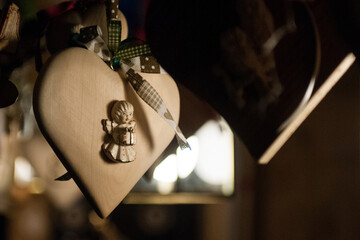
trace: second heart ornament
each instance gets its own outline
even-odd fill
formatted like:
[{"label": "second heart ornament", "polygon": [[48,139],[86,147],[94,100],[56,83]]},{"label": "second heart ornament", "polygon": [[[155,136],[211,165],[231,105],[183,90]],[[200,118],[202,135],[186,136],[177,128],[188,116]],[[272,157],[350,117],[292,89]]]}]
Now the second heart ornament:
[{"label": "second heart ornament", "polygon": [[[84,194],[93,204],[99,215],[103,217],[107,217],[121,201],[141,177],[160,155],[174,137],[174,130],[151,108],[138,96],[130,85],[120,73],[112,70],[94,53],[80,48],[70,48],[53,57],[42,70],[35,87],[34,100],[34,109],[36,118],[45,137]],[[116,100],[126,100],[134,106],[134,118],[137,122],[136,129],[136,159],[128,163],[115,163],[108,160],[103,154],[101,148],[105,140],[106,134],[103,129],[102,119],[111,119],[110,111]],[[168,74],[151,74],[139,73],[156,89],[165,102],[176,122],[179,118],[180,103],[178,89],[176,84]]]}]

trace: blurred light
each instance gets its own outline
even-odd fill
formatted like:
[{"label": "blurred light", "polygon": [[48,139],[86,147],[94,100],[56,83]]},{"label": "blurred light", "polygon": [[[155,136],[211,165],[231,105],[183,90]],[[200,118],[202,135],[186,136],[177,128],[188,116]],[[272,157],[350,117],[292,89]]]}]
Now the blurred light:
[{"label": "blurred light", "polygon": [[202,180],[210,184],[219,185],[229,185],[223,188],[225,194],[231,194],[233,191],[234,165],[234,137],[230,128],[224,120],[218,121],[210,120],[203,125],[194,135],[198,137],[199,143],[199,159],[195,171]]},{"label": "blurred light", "polygon": [[174,189],[177,178],[185,179],[194,171],[200,179],[209,184],[220,186],[223,194],[228,196],[234,192],[234,137],[232,131],[224,119],[216,121],[212,120],[208,121],[192,136],[187,139],[191,147],[191,150],[187,149],[183,150],[179,148],[176,150],[176,154],[171,154],[160,164],[156,167],[153,176],[157,183],[158,192],[165,194],[171,193]]},{"label": "blurred light", "polygon": [[17,186],[24,187],[28,186],[31,181],[33,177],[34,173],[33,169],[28,160],[23,157],[19,156],[15,159],[14,179]]},{"label": "blurred light", "polygon": [[171,183],[176,181],[178,176],[177,173],[177,157],[175,154],[171,154],[160,163],[156,168],[153,175],[154,179],[155,179],[160,182]]},{"label": "blurred light", "polygon": [[175,185],[175,181],[173,182],[161,182],[161,181],[157,183],[156,188],[157,186],[157,191],[161,194],[165,194],[163,195],[169,194],[174,191]]},{"label": "blurred light", "polygon": [[179,178],[183,179],[187,177],[192,173],[196,166],[198,160],[199,154],[199,141],[197,137],[196,136],[192,136],[187,139],[191,147],[191,151],[190,149],[187,149],[181,150],[179,146],[176,152],[178,164],[178,174]]},{"label": "blurred light", "polygon": [[45,185],[44,181],[41,178],[35,177],[33,178],[32,178],[29,188],[30,193],[35,194],[40,194],[44,193],[45,189]]}]

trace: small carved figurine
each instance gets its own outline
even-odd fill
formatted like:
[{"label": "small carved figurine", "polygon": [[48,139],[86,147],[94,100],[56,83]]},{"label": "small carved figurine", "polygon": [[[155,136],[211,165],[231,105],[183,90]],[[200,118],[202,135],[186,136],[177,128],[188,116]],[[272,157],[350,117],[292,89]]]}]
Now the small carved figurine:
[{"label": "small carved figurine", "polygon": [[135,160],[136,154],[133,146],[136,141],[135,128],[136,122],[133,118],[133,113],[134,109],[132,104],[126,101],[116,101],[114,105],[111,110],[112,121],[105,119],[102,120],[103,130],[111,136],[102,146],[102,150],[108,159],[115,162],[131,162]]}]

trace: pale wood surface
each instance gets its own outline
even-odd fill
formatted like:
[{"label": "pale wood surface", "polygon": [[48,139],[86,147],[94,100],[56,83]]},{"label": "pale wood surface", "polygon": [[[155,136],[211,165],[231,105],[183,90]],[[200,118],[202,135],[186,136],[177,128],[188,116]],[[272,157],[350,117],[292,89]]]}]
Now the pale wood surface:
[{"label": "pale wood surface", "polygon": [[[43,128],[48,134],[53,143],[61,154],[66,166],[71,169],[71,173],[79,174],[77,182],[88,197],[92,199],[102,216],[107,216],[118,204],[136,182],[161,153],[171,140],[174,134],[172,130],[158,117],[156,113],[139,99],[129,85],[122,81],[118,74],[113,72],[96,56],[92,53],[81,49],[74,49],[66,51],[53,59],[43,72],[41,79],[38,99],[39,119],[43,119]],[[135,107],[135,117],[139,122],[137,133],[138,140],[137,153],[137,159],[130,165],[122,167],[105,161],[101,157],[100,152],[105,134],[102,130],[101,119],[109,118],[107,112],[108,105],[112,100],[129,100]],[[56,31],[58,24],[73,26],[79,24],[83,26],[99,25],[103,34],[103,38],[107,44],[108,37],[106,17],[106,10],[104,5],[96,5],[81,13],[73,11],[56,20],[47,35],[47,44],[51,53],[61,50],[63,44],[59,39],[68,33]],[[168,75],[157,75],[146,74],[146,78],[161,94],[176,118],[179,118],[179,97],[176,85]],[[127,23],[123,14],[119,11],[119,17],[122,22],[122,40],[126,38],[128,33]],[[94,169],[99,171],[93,178]],[[75,159],[82,159],[74,164]],[[68,120],[62,122],[61,117]],[[70,32],[70,27],[65,30]],[[62,129],[70,130],[62,132]],[[54,96],[53,91],[57,92]],[[118,172],[119,167],[122,171]]]},{"label": "pale wood surface", "polygon": [[[108,216],[127,194],[138,180],[163,151],[173,138],[174,132],[156,113],[139,98],[130,86],[117,73],[112,71],[100,58],[90,51],[78,48],[72,48],[64,51],[50,59],[48,64],[43,68],[38,80],[35,95],[34,107],[39,125],[42,131],[62,162],[72,174],[75,181],[85,195],[94,206],[100,216],[104,217]],[[109,117],[109,104],[115,100],[127,100],[135,106],[135,118],[138,123],[136,131],[138,144],[135,148],[137,155],[135,162],[125,164],[116,164],[108,162],[101,154],[101,146],[106,134],[102,129],[101,120]],[[94,5],[83,12],[71,11],[56,19],[49,28],[46,37],[48,49],[52,53],[58,52],[67,46],[68,40],[63,36],[69,36],[71,29],[74,25],[86,26],[99,25],[103,34],[103,39],[107,44],[108,38],[106,15],[106,9],[104,5]],[[179,119],[179,94],[176,84],[169,75],[161,74],[141,74],[156,88],[164,99],[175,119]],[[119,18],[122,22],[122,41],[128,36],[127,22],[123,14],[119,10]],[[42,59],[47,59],[46,55],[50,55],[45,53]]]},{"label": "pale wood surface", "polygon": [[[101,216],[106,217],[121,201],[145,172],[163,151],[174,137],[174,132],[168,124],[152,109],[138,97],[130,85],[120,77],[119,73],[113,71],[98,57],[93,53],[87,50],[79,48],[72,48],[62,52],[50,61],[40,74],[36,87],[34,106],[37,119],[42,131],[59,157],[70,172],[75,175],[74,179],[86,196],[92,199]],[[101,156],[101,147],[105,133],[102,128],[101,119],[109,118],[108,113],[109,104],[115,100],[126,100],[132,103],[135,109],[134,117],[137,122],[137,143],[135,147],[137,154],[136,161],[129,163],[110,163]],[[139,73],[150,82],[163,98],[175,119],[179,120],[179,94],[176,84],[168,74],[147,74]]]}]

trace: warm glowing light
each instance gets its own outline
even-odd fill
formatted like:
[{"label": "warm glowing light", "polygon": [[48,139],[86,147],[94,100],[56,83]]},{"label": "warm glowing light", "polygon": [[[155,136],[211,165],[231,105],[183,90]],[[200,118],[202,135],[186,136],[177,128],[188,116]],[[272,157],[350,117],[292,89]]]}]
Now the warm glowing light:
[{"label": "warm glowing light", "polygon": [[190,146],[191,146],[191,150],[187,149],[181,150],[179,146],[176,152],[178,164],[178,176],[183,179],[187,177],[192,173],[196,166],[198,160],[199,154],[199,142],[197,137],[196,136],[192,136],[187,139]]},{"label": "warm glowing light", "polygon": [[175,154],[171,154],[160,163],[156,168],[153,175],[154,179],[156,179],[158,181],[167,183],[171,183],[176,181],[178,176],[177,173],[177,157]]},{"label": "warm glowing light", "polygon": [[[211,120],[205,123],[194,135],[198,137],[199,143],[199,156],[198,163],[195,169],[195,171],[202,180],[208,183],[218,185],[229,184],[233,185],[234,157],[234,149],[233,134],[231,130],[224,120],[216,121]],[[232,191],[232,187],[225,187],[226,192]]]},{"label": "warm glowing light", "polygon": [[40,194],[44,193],[45,189],[45,185],[44,181],[41,178],[35,177],[34,178],[33,177],[29,186],[29,192],[33,194]]},{"label": "warm glowing light", "polygon": [[14,176],[15,184],[21,187],[23,187],[28,186],[32,179],[34,175],[34,173],[33,169],[28,160],[23,157],[19,156],[17,158],[16,156],[15,163]]},{"label": "warm glowing light", "polygon": [[157,186],[157,191],[161,194],[165,194],[163,195],[169,194],[174,191],[175,185],[175,181],[173,182],[158,182],[156,188]]},{"label": "warm glowing light", "polygon": [[187,139],[191,147],[191,150],[188,149],[182,150],[178,148],[175,154],[170,155],[160,164],[156,168],[153,176],[156,181],[157,179],[157,189],[162,194],[166,194],[171,193],[174,189],[175,183],[178,178],[185,179],[194,171],[200,179],[209,184],[221,186],[222,193],[225,195],[231,195],[234,190],[234,137],[232,132],[226,121],[222,119],[218,121],[211,120],[207,122],[192,136]]}]

